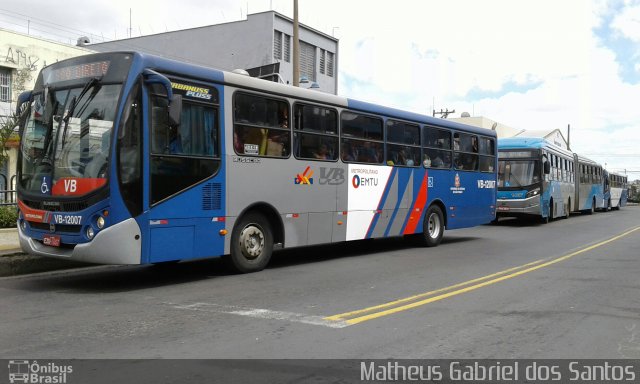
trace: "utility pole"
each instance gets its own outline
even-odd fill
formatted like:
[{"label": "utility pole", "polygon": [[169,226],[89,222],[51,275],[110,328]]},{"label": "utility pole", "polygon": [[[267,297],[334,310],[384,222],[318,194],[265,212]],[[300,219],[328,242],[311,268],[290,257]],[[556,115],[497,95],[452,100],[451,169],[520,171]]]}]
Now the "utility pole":
[{"label": "utility pole", "polygon": [[447,109],[443,111],[442,108],[439,112],[434,109],[433,112],[433,117],[437,116],[435,115],[437,114],[441,116],[441,118],[446,119],[450,113],[455,113],[455,109],[450,111]]},{"label": "utility pole", "polygon": [[298,0],[294,0],[293,31],[293,86],[299,86],[300,72],[300,65],[299,60],[300,52],[299,39],[298,4]]}]

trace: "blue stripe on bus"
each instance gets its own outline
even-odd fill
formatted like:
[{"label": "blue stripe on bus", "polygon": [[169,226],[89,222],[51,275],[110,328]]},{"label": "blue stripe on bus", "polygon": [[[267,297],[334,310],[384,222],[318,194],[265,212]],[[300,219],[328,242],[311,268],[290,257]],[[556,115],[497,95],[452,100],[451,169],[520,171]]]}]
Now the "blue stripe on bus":
[{"label": "blue stripe on bus", "polygon": [[[402,170],[398,172],[398,187],[403,186],[405,187],[399,188],[397,200],[392,214],[389,222],[383,236],[385,237],[389,236],[389,232],[394,224],[404,196],[406,190],[406,186],[411,177],[415,170]],[[399,234],[392,234],[397,235],[402,234],[402,230],[404,229],[403,227]]]},{"label": "blue stripe on bus", "polygon": [[393,168],[389,177],[386,184],[385,189],[382,195],[378,205],[376,209],[376,213],[370,225],[365,238],[371,238],[380,216],[379,212],[382,210],[389,195],[389,192],[392,186],[397,173],[397,169]]}]

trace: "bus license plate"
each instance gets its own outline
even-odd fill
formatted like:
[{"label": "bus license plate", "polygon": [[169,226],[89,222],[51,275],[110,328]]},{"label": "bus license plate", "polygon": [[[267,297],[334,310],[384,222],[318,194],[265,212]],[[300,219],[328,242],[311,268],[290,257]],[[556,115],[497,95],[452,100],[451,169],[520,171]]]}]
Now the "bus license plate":
[{"label": "bus license plate", "polygon": [[43,240],[43,244],[46,245],[55,247],[59,247],[60,245],[60,236],[54,235],[44,235]]},{"label": "bus license plate", "polygon": [[498,211],[509,211],[510,208],[507,206],[499,206],[497,207]]}]

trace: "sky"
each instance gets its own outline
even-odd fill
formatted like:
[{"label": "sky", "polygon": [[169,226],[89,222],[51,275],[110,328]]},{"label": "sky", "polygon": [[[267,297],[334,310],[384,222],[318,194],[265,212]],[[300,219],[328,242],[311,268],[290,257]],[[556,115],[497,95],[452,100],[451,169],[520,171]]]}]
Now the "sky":
[{"label": "sky", "polygon": [[[338,67],[339,95],[430,115],[433,109],[456,110],[450,117],[459,117],[462,112],[486,117],[519,130],[561,130],[565,138],[570,124],[572,150],[600,162],[610,170],[629,174],[630,179],[640,179],[640,0],[396,0],[299,0],[299,22],[339,39]],[[293,0],[135,0],[67,0],[63,2],[5,0],[0,5],[0,27],[72,44],[82,35],[95,42],[145,35],[245,19],[247,14],[273,10],[293,18]]]}]

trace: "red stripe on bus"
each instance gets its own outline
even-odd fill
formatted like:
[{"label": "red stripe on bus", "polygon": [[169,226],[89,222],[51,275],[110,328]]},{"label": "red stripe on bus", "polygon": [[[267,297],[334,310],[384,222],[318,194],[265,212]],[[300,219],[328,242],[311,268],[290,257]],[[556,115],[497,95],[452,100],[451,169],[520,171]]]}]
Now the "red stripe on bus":
[{"label": "red stripe on bus", "polygon": [[48,212],[43,210],[33,209],[27,206],[20,200],[18,200],[18,204],[19,208],[22,213],[25,220],[32,222],[46,223],[48,218],[47,215]]},{"label": "red stripe on bus", "polygon": [[427,182],[428,178],[427,176],[428,172],[425,172],[425,174],[421,184],[419,192],[414,204],[410,212],[409,219],[405,228],[404,234],[413,234],[418,226],[420,218],[422,217],[422,211],[423,211],[427,201],[427,191],[428,193]]}]

